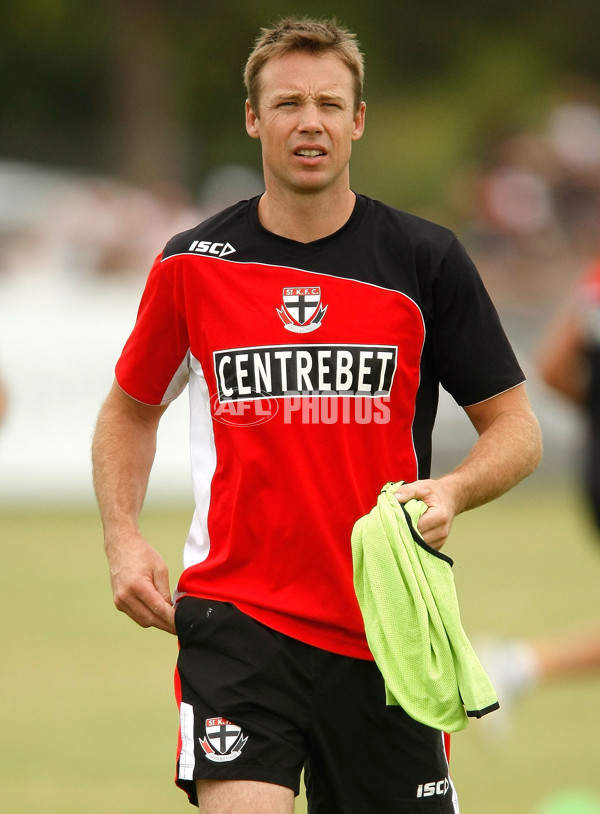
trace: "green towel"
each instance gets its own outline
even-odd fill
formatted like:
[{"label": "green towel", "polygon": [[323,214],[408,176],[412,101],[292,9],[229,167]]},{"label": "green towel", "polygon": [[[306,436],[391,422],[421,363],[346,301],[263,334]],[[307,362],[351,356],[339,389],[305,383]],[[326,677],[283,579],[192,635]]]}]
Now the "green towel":
[{"label": "green towel", "polygon": [[401,705],[412,718],[447,733],[466,728],[468,716],[479,717],[498,708],[496,693],[462,627],[452,568],[453,560],[427,545],[416,530],[419,518],[428,509],[425,503],[415,500],[400,505],[394,493],[401,487],[400,483],[386,483],[372,511],[357,521],[352,531],[352,546],[355,590],[363,616],[368,643],[374,658],[385,680],[387,705]]}]

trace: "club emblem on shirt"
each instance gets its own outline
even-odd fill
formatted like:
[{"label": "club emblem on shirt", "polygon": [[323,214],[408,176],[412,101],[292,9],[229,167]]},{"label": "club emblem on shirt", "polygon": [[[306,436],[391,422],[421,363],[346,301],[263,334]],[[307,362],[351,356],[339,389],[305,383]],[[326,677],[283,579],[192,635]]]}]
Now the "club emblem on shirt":
[{"label": "club emblem on shirt", "polygon": [[205,726],[206,737],[199,740],[207,758],[214,762],[228,762],[238,758],[248,738],[243,736],[241,728],[223,717],[205,719]]},{"label": "club emblem on shirt", "polygon": [[321,303],[321,287],[291,287],[283,289],[283,306],[277,312],[287,330],[298,333],[304,333],[316,330],[320,325],[328,306],[323,307]]}]

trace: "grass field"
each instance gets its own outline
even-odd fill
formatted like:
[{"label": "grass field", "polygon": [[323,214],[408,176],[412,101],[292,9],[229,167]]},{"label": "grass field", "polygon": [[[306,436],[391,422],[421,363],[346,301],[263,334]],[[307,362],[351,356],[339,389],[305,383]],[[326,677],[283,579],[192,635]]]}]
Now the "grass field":
[{"label": "grass field", "polygon": [[[183,794],[172,783],[177,714],[171,690],[176,641],[165,634],[139,628],[113,609],[95,509],[0,508],[0,536],[4,562],[0,574],[2,611],[0,697],[2,729],[0,772],[0,812],[25,814],[40,810],[48,814],[162,814],[189,810]],[[496,503],[458,518],[446,550],[455,560],[455,575],[465,629],[472,638],[483,632],[511,635],[544,633],[599,617],[600,548],[579,515],[573,492],[532,485],[520,488]],[[600,793],[600,677],[542,689],[523,700],[516,709],[511,733],[499,743],[489,739],[483,722],[472,722],[467,730],[454,736],[451,763],[463,814],[536,814],[541,802],[563,788],[578,788]],[[144,517],[145,532],[168,559],[174,580],[179,570],[181,544],[186,531],[189,511],[180,507],[149,507]],[[297,814],[305,811],[304,799],[298,799]]]}]

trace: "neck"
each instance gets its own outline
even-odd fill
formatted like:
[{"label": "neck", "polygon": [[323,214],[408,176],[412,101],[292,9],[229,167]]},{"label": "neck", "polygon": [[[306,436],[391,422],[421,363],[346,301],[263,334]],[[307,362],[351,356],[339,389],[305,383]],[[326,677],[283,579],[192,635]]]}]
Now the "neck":
[{"label": "neck", "polygon": [[298,195],[294,194],[288,196],[271,192],[268,188],[259,201],[258,214],[262,226],[273,233],[299,242],[308,243],[328,236],[339,230],[349,220],[355,205],[356,195],[348,188],[334,197],[315,194]]}]

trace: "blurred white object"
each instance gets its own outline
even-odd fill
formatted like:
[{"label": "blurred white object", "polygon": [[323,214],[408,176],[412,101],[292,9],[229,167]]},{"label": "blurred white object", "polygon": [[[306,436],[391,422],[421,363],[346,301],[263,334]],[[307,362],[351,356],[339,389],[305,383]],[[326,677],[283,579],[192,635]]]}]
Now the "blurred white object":
[{"label": "blurred white object", "polygon": [[591,104],[579,103],[572,103],[559,106],[551,114],[548,127],[550,140],[558,156],[567,164],[576,169],[587,169],[600,168],[600,110]]},{"label": "blurred white object", "polygon": [[534,650],[527,642],[518,640],[502,640],[491,637],[484,637],[474,641],[474,647],[480,660],[496,691],[501,708],[492,715],[486,717],[490,720],[482,721],[482,732],[493,738],[499,739],[506,738],[511,732],[513,706],[516,700],[537,684],[539,677],[539,667]]}]

